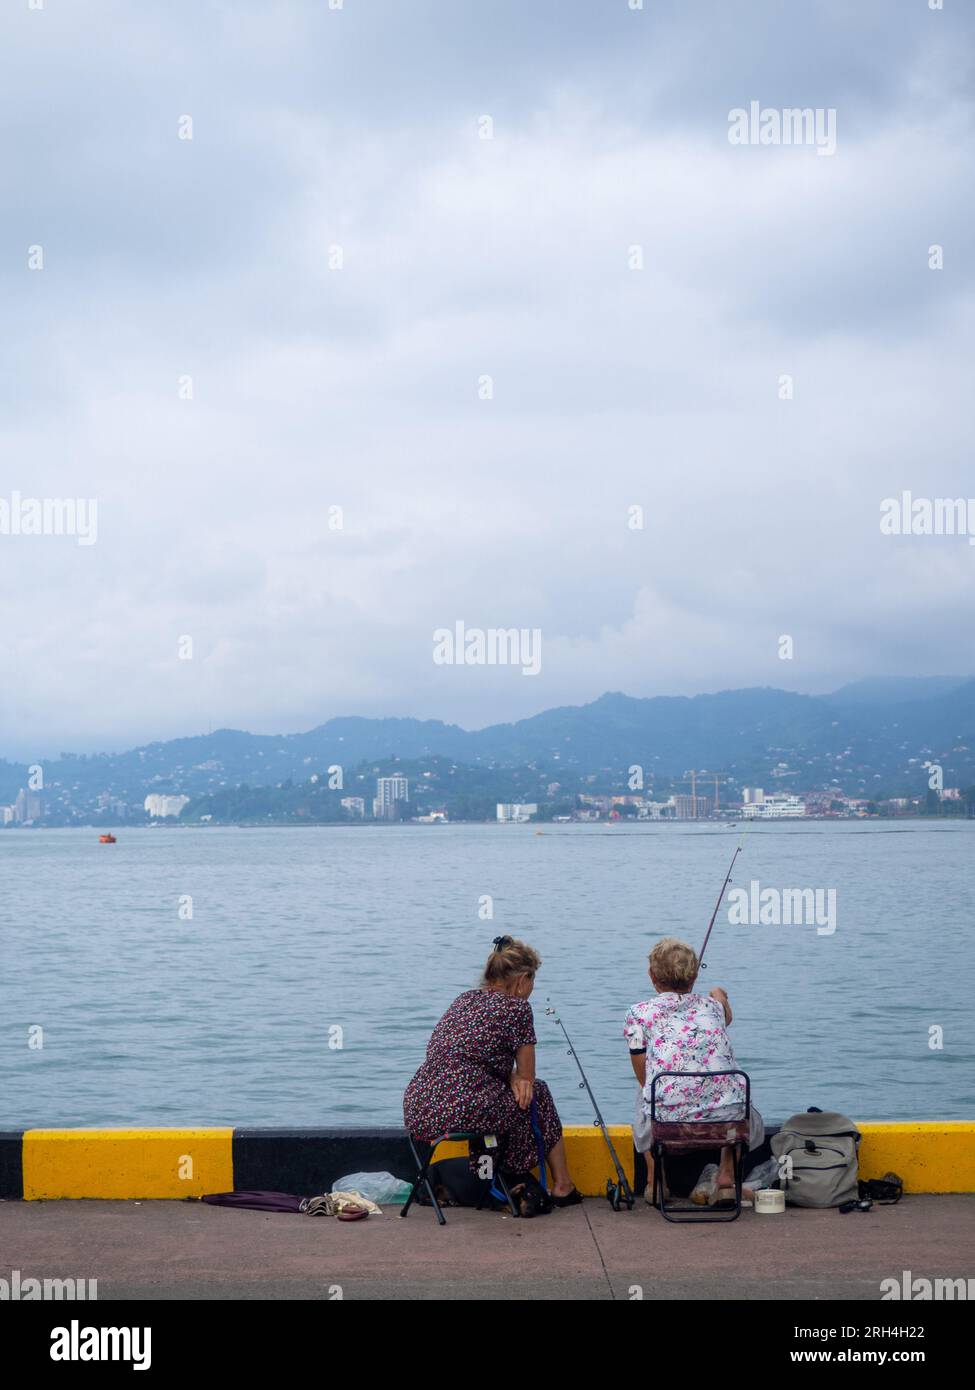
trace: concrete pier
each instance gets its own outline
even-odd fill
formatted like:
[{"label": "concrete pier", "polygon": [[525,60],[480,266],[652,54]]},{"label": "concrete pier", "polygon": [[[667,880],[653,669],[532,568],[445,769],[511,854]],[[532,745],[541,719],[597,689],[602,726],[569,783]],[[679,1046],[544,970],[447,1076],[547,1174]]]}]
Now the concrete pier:
[{"label": "concrete pier", "polygon": [[396,1208],[362,1222],[232,1210],[184,1200],[0,1201],[0,1276],[97,1279],[98,1299],[401,1299],[604,1300],[751,1299],[880,1300],[882,1279],[913,1277],[969,1279],[975,1276],[975,1195],[913,1195],[892,1206],[843,1216],[836,1211],[787,1210],[782,1216],[759,1216],[747,1210],[737,1222],[715,1226],[672,1226],[641,1201],[633,1211],[614,1213],[604,1199],[589,1198],[583,1205],[526,1222],[500,1213],[448,1210],[446,1227],[438,1227],[431,1209],[415,1208],[404,1221]]}]

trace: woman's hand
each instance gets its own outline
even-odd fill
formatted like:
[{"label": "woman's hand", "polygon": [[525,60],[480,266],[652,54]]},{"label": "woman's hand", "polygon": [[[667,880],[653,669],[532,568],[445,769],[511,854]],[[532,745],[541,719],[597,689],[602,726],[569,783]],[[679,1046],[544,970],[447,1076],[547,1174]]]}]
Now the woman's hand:
[{"label": "woman's hand", "polygon": [[513,1074],[510,1080],[510,1085],[519,1107],[524,1111],[530,1107],[533,1096],[533,1081]]}]

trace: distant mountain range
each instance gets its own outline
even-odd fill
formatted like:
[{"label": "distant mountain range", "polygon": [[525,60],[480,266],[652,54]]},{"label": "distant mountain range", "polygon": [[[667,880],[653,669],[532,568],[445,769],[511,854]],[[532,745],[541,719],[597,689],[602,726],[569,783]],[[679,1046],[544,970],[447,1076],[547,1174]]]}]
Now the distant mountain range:
[{"label": "distant mountain range", "polygon": [[[346,769],[397,759],[414,763],[433,757],[491,770],[531,768],[542,774],[595,777],[616,785],[634,763],[663,779],[681,779],[690,768],[726,776],[729,787],[757,784],[799,791],[834,785],[851,795],[883,796],[922,793],[928,785],[923,762],[942,763],[945,787],[975,784],[975,681],[972,677],[862,680],[825,696],[808,696],[765,687],[694,696],[638,698],[608,692],[588,705],[554,708],[523,720],[472,731],[431,719],[339,717],[303,734],[257,735],[231,730],[154,743],[122,753],[87,756],[64,755],[43,764],[45,793],[79,809],[104,793],[134,805],[150,791],[182,792],[197,797],[242,785],[257,787],[304,781],[335,763]],[[27,765],[0,761],[0,803],[11,801],[27,779]]]}]

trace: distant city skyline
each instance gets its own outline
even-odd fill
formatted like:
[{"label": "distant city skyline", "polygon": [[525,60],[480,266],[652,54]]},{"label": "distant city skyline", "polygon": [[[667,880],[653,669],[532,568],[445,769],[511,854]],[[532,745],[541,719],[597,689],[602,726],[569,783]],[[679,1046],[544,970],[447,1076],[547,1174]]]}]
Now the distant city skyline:
[{"label": "distant city skyline", "polygon": [[[975,678],[863,681],[823,698],[765,688],[677,698],[634,699],[616,691],[584,706],[562,706],[522,721],[470,731],[434,720],[338,718],[299,734],[268,736],[225,729],[92,757],[73,754],[21,764],[0,761],[0,811],[5,824],[68,825],[116,818],[119,824],[186,816],[206,822],[329,821],[366,818],[383,820],[424,819],[450,809],[461,818],[523,819],[532,804],[558,816],[611,795],[621,806],[680,819],[727,814],[741,796],[744,814],[771,819],[797,810],[796,794],[829,812],[834,791],[867,805],[919,797],[925,813],[951,802],[958,813],[975,798]],[[43,796],[43,812],[28,800],[28,789]]]}]

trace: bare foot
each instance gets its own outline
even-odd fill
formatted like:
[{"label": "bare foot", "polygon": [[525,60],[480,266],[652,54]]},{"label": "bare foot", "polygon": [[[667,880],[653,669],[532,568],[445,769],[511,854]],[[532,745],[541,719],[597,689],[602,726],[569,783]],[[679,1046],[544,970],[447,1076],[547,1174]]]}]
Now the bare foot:
[{"label": "bare foot", "polygon": [[[648,1183],[644,1191],[644,1199],[647,1205],[655,1206],[652,1195],[653,1189],[652,1184]],[[669,1185],[664,1184],[664,1199],[670,1202],[672,1195]]]}]

